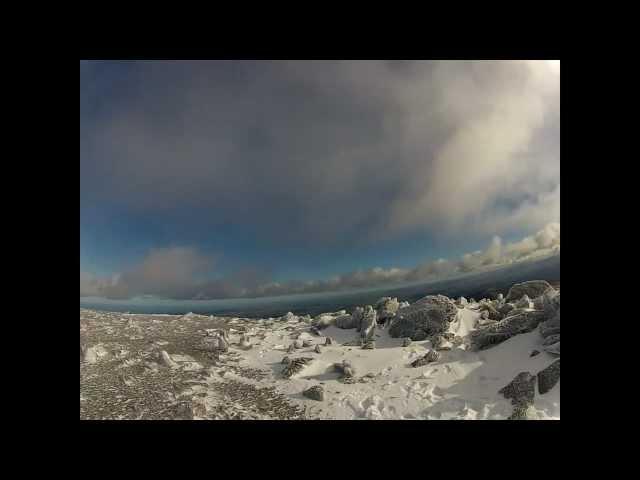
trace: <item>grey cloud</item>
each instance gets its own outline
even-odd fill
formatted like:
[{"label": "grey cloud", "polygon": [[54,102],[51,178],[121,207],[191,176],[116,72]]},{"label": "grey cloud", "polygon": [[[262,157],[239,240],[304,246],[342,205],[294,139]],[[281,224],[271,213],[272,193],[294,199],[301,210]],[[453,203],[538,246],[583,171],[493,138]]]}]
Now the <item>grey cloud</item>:
[{"label": "grey cloud", "polygon": [[[421,229],[444,234],[470,231],[478,233],[539,228],[559,218],[559,74],[544,61],[435,62],[327,61],[262,62],[143,62],[127,87],[127,103],[117,98],[107,105],[81,101],[81,156],[81,197],[88,201],[99,197],[145,213],[192,208],[207,212],[196,220],[219,225],[232,220],[253,226],[261,235],[283,241],[324,242],[356,236],[363,240],[377,240]],[[82,98],[95,98],[99,75],[86,76],[93,81],[81,91]]]},{"label": "grey cloud", "polygon": [[189,248],[153,249],[144,261],[129,271],[109,279],[98,279],[81,271],[81,296],[95,295],[110,298],[129,298],[133,296],[152,295],[177,299],[204,299],[273,296],[291,294],[329,292],[431,280],[457,273],[468,273],[487,267],[504,265],[531,258],[536,255],[552,254],[560,250],[560,223],[550,223],[535,234],[513,243],[503,244],[499,236],[494,237],[486,249],[466,254],[457,260],[440,259],[410,269],[394,268],[387,269],[375,268],[350,272],[325,280],[278,282],[270,280],[269,272],[253,269],[245,269],[223,278],[214,280],[205,280],[200,276],[213,266],[214,259]]}]

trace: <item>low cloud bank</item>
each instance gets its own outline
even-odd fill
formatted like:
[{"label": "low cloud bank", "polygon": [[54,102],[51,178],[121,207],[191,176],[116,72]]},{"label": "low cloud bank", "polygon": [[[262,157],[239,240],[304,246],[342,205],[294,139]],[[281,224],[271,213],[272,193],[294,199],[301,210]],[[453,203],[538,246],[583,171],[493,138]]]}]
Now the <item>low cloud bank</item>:
[{"label": "low cloud bank", "polygon": [[204,280],[202,276],[214,266],[214,259],[191,248],[179,247],[152,250],[142,262],[128,271],[110,278],[100,278],[85,272],[80,271],[80,297],[93,296],[115,299],[125,299],[137,296],[148,295],[177,299],[211,299],[274,296],[278,295],[338,291],[431,280],[458,273],[468,273],[489,267],[504,265],[560,251],[560,223],[549,223],[540,231],[519,241],[505,244],[496,235],[486,249],[465,254],[458,260],[439,259],[410,269],[395,268],[385,269],[378,267],[366,270],[353,271],[324,280],[277,282],[271,281],[267,272],[246,268],[222,279]]}]

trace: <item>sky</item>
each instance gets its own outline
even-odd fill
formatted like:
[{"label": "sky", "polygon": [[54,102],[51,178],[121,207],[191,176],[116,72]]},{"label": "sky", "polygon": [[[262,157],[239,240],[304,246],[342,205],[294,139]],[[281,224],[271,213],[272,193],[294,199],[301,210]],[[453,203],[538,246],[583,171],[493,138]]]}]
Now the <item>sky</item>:
[{"label": "sky", "polygon": [[145,295],[177,299],[211,299],[335,291],[413,282],[505,264],[560,250],[560,62],[552,60],[529,61],[80,61],[80,297],[130,298]]}]

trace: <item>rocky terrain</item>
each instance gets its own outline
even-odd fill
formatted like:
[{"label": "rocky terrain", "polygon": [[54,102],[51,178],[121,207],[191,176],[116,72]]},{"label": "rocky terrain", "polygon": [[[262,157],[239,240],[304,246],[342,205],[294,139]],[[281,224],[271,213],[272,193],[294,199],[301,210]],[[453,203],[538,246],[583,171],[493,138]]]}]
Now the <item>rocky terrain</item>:
[{"label": "rocky terrain", "polygon": [[279,318],[255,319],[198,315],[157,315],[114,313],[80,309],[80,419],[453,419],[560,419],[560,288],[541,280],[514,284],[506,293],[495,292],[480,300],[429,295],[411,304],[385,296],[374,304],[310,317],[289,313]]}]

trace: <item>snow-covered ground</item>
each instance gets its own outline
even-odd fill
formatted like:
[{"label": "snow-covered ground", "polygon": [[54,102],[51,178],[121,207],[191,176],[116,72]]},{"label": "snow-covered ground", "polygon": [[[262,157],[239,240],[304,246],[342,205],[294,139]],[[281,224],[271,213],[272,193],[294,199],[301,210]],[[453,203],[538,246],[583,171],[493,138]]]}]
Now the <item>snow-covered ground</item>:
[{"label": "snow-covered ground", "polygon": [[[445,297],[426,297],[409,306],[388,298],[351,316],[340,312],[319,315],[315,319],[293,315],[258,320],[188,314],[182,316],[108,313],[81,309],[81,418],[306,419],[501,419],[511,418],[560,419],[559,344],[559,293],[542,281],[514,285],[507,297],[470,303],[462,299],[455,303]],[[407,321],[420,323],[422,317],[440,323],[442,338],[432,334],[424,340],[412,341],[408,338],[393,338]],[[535,292],[541,284],[551,290],[531,301],[524,291]],[[298,365],[297,358],[306,361],[292,376],[284,375],[289,366]],[[429,352],[435,359],[411,364]],[[323,392],[318,399],[308,394],[311,387]],[[373,338],[361,341],[375,326]],[[348,372],[335,367],[347,364],[352,369]],[[376,312],[383,315],[381,324],[376,324]],[[387,304],[396,308],[387,318]],[[510,384],[511,393],[506,394],[502,389]],[[416,330],[414,338],[426,338]],[[479,333],[482,343],[475,342]]]},{"label": "snow-covered ground", "polygon": [[[556,358],[544,351],[530,358],[532,350],[540,348],[540,335],[537,330],[516,336],[490,349],[478,352],[469,351],[465,344],[440,353],[440,360],[421,367],[412,367],[409,363],[426,353],[432,346],[429,340],[412,342],[410,346],[402,347],[403,339],[389,337],[388,329],[376,330],[376,348],[372,350],[342,345],[356,338],[356,330],[344,330],[332,326],[322,331],[322,336],[314,336],[304,333],[309,327],[295,319],[272,328],[258,325],[249,334],[253,345],[251,349],[243,352],[242,364],[254,368],[272,367],[272,375],[254,383],[272,385],[295,402],[306,405],[312,417],[328,419],[505,419],[511,415],[513,407],[498,391],[522,371],[536,373],[552,363]],[[299,357],[312,357],[315,361],[290,379],[280,379],[279,374],[283,367],[281,363],[286,348],[290,343],[291,330],[285,330],[286,326],[295,328],[294,332],[302,332],[302,339],[309,339],[314,345],[297,350],[288,356],[292,359]],[[537,393],[532,414],[539,419],[559,419],[560,413],[559,383],[543,396]],[[469,308],[459,311],[458,319],[451,324],[451,331],[465,337],[473,330],[480,313]],[[333,371],[333,363],[350,360],[361,382],[346,384],[339,381],[340,374]],[[323,385],[325,393],[324,401],[320,402],[306,398],[300,393],[315,385]],[[333,338],[334,344],[325,346],[326,336]],[[321,345],[322,352],[318,354],[314,350],[316,344]],[[265,335],[264,339],[256,339],[260,335]]]}]

